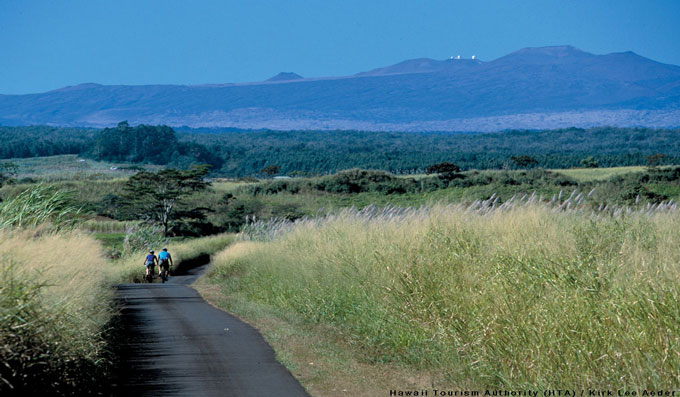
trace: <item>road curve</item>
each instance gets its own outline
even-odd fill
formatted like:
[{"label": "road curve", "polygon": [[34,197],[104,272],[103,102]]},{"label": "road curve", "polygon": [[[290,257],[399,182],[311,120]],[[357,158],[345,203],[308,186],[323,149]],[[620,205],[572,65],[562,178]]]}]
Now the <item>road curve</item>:
[{"label": "road curve", "polygon": [[189,286],[203,269],[196,268],[183,275],[172,276],[167,284],[124,284],[117,287],[117,294],[121,309],[121,333],[119,338],[121,365],[117,382],[112,391],[115,395],[168,396],[308,396],[305,390],[285,367],[276,361],[274,352],[257,330],[233,316],[206,303],[194,289]]}]

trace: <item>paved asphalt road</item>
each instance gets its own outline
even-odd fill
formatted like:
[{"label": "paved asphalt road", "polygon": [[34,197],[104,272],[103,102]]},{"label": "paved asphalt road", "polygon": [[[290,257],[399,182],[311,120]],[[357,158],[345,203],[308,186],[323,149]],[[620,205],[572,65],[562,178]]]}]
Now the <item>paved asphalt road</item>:
[{"label": "paved asphalt road", "polygon": [[217,309],[205,302],[190,285],[204,269],[199,267],[186,271],[184,275],[173,275],[168,283],[138,284],[124,284],[119,286],[117,291],[122,310],[122,330],[120,352],[122,362],[118,382],[113,391],[115,395],[178,396],[307,396],[306,392],[286,368],[276,361],[274,352],[257,330],[227,313]]}]

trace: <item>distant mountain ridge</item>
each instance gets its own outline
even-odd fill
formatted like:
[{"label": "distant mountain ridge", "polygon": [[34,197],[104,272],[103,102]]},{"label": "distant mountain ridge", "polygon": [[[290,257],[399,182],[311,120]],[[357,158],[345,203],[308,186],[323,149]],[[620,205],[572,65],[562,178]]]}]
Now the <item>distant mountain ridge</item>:
[{"label": "distant mountain ridge", "polygon": [[489,62],[473,59],[413,59],[349,76],[318,78],[304,78],[294,73],[281,73],[263,82],[192,86],[172,85],[108,86],[89,83],[39,94],[17,95],[0,95],[0,125],[46,124],[51,125],[104,127],[126,119],[132,124],[165,124],[173,126],[290,129],[348,129],[414,131],[494,131],[513,128],[535,128],[586,127],[602,125],[623,126],[680,127],[680,67],[657,62],[630,52],[596,55],[568,46],[524,48]]},{"label": "distant mountain ridge", "polygon": [[275,81],[283,81],[300,80],[305,78],[293,72],[280,72],[280,73],[266,80],[270,82]]}]

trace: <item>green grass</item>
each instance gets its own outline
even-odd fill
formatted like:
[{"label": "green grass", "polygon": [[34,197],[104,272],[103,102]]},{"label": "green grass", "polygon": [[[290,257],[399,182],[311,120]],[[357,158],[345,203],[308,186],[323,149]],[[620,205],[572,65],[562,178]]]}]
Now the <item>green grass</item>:
[{"label": "green grass", "polygon": [[118,257],[123,250],[124,240],[125,242],[126,233],[95,233],[94,235],[95,239],[101,243],[104,248],[108,250],[110,257]]},{"label": "green grass", "polygon": [[0,230],[0,363],[0,395],[35,395],[42,394],[59,395],[96,394],[103,390],[107,378],[111,376],[112,359],[105,345],[109,322],[113,315],[113,302],[105,258],[99,244],[88,235],[73,233],[46,234],[39,229],[17,230]]},{"label": "green grass", "polygon": [[[536,192],[547,198],[561,191],[600,189],[590,200],[608,199],[617,204],[631,191],[633,201],[639,189],[674,199],[680,196],[677,180],[639,183],[635,178],[601,183],[612,176],[646,172],[641,166],[604,169],[554,170],[582,182],[565,187],[554,185],[547,177],[532,185],[521,172],[488,171],[468,174],[494,183],[401,194],[386,194],[375,191],[355,194],[331,193],[309,189],[291,193],[249,195],[240,190],[251,183],[218,179],[210,190],[188,198],[189,206],[213,208],[207,219],[220,226],[225,218],[241,220],[246,216],[296,218],[338,212],[347,207],[432,207],[439,210],[429,215],[359,218],[343,215],[324,221],[304,221],[287,235],[271,243],[238,243],[222,253],[208,281],[221,290],[229,307],[244,313],[257,306],[256,321],[267,322],[274,312],[280,321],[293,320],[284,333],[293,334],[297,327],[326,346],[315,351],[338,356],[353,362],[353,370],[342,378],[349,381],[365,366],[386,366],[392,375],[396,367],[435,374],[437,381],[450,386],[559,387],[582,385],[607,387],[679,387],[680,359],[670,352],[680,351],[678,302],[680,279],[680,220],[677,213],[607,218],[575,213],[554,213],[541,207],[483,216],[441,206],[498,196],[504,201],[516,194]],[[121,194],[126,174],[107,170],[108,164],[80,162],[73,156],[20,160],[23,175],[53,180],[56,192],[71,191],[73,202],[36,191],[33,183],[10,184],[0,189],[0,222],[5,222],[8,230],[37,224],[34,232],[18,237],[1,233],[0,266],[3,275],[0,320],[0,346],[25,346],[36,343],[54,356],[47,379],[62,373],[70,388],[82,376],[63,367],[73,359],[84,366],[72,366],[85,376],[104,359],[102,333],[110,302],[107,285],[141,280],[143,252],[112,261],[104,252],[121,252],[126,222],[97,217],[79,225],[91,234],[63,241],[46,223],[69,225],[80,205],[93,212],[108,194]],[[168,245],[177,263],[223,250],[235,239],[231,234],[195,239],[172,239]],[[111,278],[91,284],[74,276],[73,281],[53,276],[45,260],[62,274],[74,270],[72,260],[92,251],[97,255],[78,261],[112,270]],[[14,327],[28,317],[24,341],[10,340]],[[328,379],[342,369],[337,358],[332,370],[310,374],[310,379]],[[42,365],[40,359],[27,353],[24,365]],[[281,331],[274,327],[265,334],[282,341]],[[300,369],[304,366],[286,354],[287,363]],[[72,282],[94,287],[86,292]],[[312,329],[331,335],[329,342]],[[235,195],[227,205],[224,199],[227,192]],[[248,207],[229,215],[241,203]],[[11,270],[18,267],[35,273]]]},{"label": "green grass", "polygon": [[110,219],[102,218],[95,218],[82,222],[79,226],[83,229],[91,232],[104,233],[122,233],[126,232],[129,227],[140,224],[142,221],[119,221]]},{"label": "green grass", "polygon": [[680,197],[680,185],[676,185],[657,183],[647,185],[649,189],[655,193],[660,194],[667,196],[671,198],[676,198]]},{"label": "green grass", "polygon": [[[124,179],[112,179],[110,180],[89,180],[85,181],[71,180],[66,180],[50,182],[50,185],[61,191],[68,192],[76,203],[86,206],[91,206],[98,203],[108,194],[121,194],[123,189]],[[33,187],[36,183],[31,182],[29,183],[23,183],[9,184],[5,185],[0,188],[0,198],[4,200],[16,196],[25,190]]]},{"label": "green grass", "polygon": [[253,182],[245,182],[237,180],[223,179],[218,179],[212,182],[212,189],[223,194],[226,193],[231,193],[235,192],[238,188],[246,185]]},{"label": "green grass", "polygon": [[549,199],[553,194],[557,194],[560,190],[568,191],[564,188],[556,187],[543,187],[539,188],[529,185],[510,185],[506,186],[490,185],[474,186],[465,188],[459,187],[452,187],[424,193],[411,193],[387,195],[373,192],[350,195],[327,195],[319,197],[312,197],[307,204],[316,203],[317,208],[338,209],[354,206],[360,209],[369,205],[376,205],[382,207],[390,205],[404,207],[432,205],[436,203],[448,204],[452,203],[469,202],[482,199],[487,199],[495,194],[503,199],[510,199],[513,195],[530,194],[534,191]]},{"label": "green grass", "polygon": [[12,198],[0,203],[0,228],[27,227],[36,227],[40,225],[47,224],[56,229],[73,227],[78,221],[81,210],[70,202],[68,194],[57,189],[53,186],[43,185],[35,185]]},{"label": "green grass", "polygon": [[288,233],[270,243],[240,242],[219,254],[208,280],[222,289],[236,309],[241,301],[270,306],[275,310],[304,318],[305,323],[322,325],[358,350],[358,360],[375,365],[401,365],[438,374],[436,386],[526,388],[600,387],[605,388],[676,388],[680,385],[680,319],[680,217],[677,212],[596,217],[578,211],[556,212],[541,205],[517,205],[513,209],[479,214],[456,207],[441,207],[398,215],[361,216],[349,214],[298,224]]},{"label": "green grass", "polygon": [[[15,163],[18,167],[18,172],[16,178],[20,179],[25,178],[30,178],[50,181],[73,180],[86,179],[92,177],[103,179],[119,178],[129,176],[137,171],[122,169],[135,164],[102,162],[84,158],[74,155],[60,155],[56,156],[52,156],[28,158],[8,159],[1,161]],[[146,169],[156,170],[162,167],[153,165],[141,165]]]},{"label": "green grass", "polygon": [[[138,281],[143,273],[140,259],[132,255],[115,262],[105,254],[105,249],[120,252],[126,233],[102,232],[94,234],[85,230],[72,228],[78,219],[79,211],[68,201],[65,193],[51,186],[30,184],[26,190],[0,203],[0,363],[0,395],[34,395],[39,393],[72,395],[104,393],[113,367],[110,342],[107,338],[114,316],[114,304],[111,285],[121,281]],[[194,240],[176,239],[169,245],[176,264],[204,255],[209,255],[223,248],[233,241],[233,235],[218,235]],[[83,229],[116,230],[121,224],[111,221],[92,221]]]},{"label": "green grass", "polygon": [[580,182],[602,181],[609,179],[614,176],[618,176],[633,173],[641,173],[646,171],[646,167],[640,166],[629,166],[625,167],[597,168],[582,168],[558,169],[550,170],[574,179]]},{"label": "green grass", "polygon": [[256,214],[259,219],[274,216],[282,217],[286,208],[294,208],[300,215],[315,216],[320,212],[336,211],[349,207],[363,208],[370,205],[375,205],[381,207],[389,206],[412,207],[432,205],[438,203],[444,204],[466,202],[470,203],[480,199],[487,199],[495,194],[505,200],[509,199],[514,195],[530,194],[534,191],[548,199],[561,191],[569,193],[577,187],[568,188],[553,186],[546,186],[538,187],[526,184],[501,186],[495,184],[469,187],[452,187],[421,193],[387,194],[376,192],[371,192],[351,194],[332,194],[321,192],[304,192],[296,194],[284,193],[270,195],[246,196],[238,196],[254,204],[253,208],[258,208]]},{"label": "green grass", "polygon": [[[199,238],[171,240],[167,245],[168,250],[172,255],[175,267],[184,261],[192,260],[203,255],[212,255],[226,247],[234,241],[235,235],[226,233],[218,235]],[[115,262],[112,267],[116,275],[116,280],[121,283],[134,282],[142,282],[145,269],[142,264],[146,253],[145,251],[131,253]],[[148,247],[158,252],[164,247]]]}]

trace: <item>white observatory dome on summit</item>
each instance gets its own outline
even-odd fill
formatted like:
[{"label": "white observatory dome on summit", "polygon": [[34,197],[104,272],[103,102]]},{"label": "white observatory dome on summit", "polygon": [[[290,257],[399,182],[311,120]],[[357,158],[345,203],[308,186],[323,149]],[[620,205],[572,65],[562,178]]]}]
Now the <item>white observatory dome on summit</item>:
[{"label": "white observatory dome on summit", "polygon": [[[462,58],[461,55],[456,55],[458,56],[451,56],[450,55],[449,60],[459,60],[464,59],[466,58]],[[473,60],[477,59],[476,58],[476,55],[472,55],[471,58]]]}]

